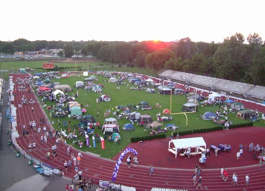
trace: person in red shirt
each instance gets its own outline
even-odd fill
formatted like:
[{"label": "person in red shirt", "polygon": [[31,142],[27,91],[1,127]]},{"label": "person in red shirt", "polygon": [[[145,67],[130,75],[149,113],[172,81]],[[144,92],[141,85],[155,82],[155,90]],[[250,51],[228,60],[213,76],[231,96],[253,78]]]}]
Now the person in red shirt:
[{"label": "person in red shirt", "polygon": [[223,180],[226,181],[228,180],[228,173],[225,169],[223,172]]}]

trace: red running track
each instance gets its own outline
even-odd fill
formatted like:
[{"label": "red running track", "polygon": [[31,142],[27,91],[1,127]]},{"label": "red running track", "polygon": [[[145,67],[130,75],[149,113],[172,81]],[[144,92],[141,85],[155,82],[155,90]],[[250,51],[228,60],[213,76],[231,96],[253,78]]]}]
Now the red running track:
[{"label": "red running track", "polygon": [[[140,148],[136,147],[139,153],[139,160],[142,165],[135,167],[128,168],[125,163],[121,164],[116,183],[134,187],[138,190],[149,190],[153,187],[172,188],[195,190],[190,180],[193,173],[193,168],[199,158],[195,158],[185,160],[181,158],[176,159],[168,153],[166,153],[168,139],[161,140],[157,140],[143,143]],[[265,180],[265,166],[251,165],[240,167],[233,167],[227,168],[230,178],[228,182],[223,182],[220,178],[219,166],[214,166],[215,161],[220,160],[225,167],[234,166],[230,165],[234,160],[227,158],[228,153],[223,153],[215,159],[210,158],[206,165],[202,166],[203,188],[210,190],[241,190],[246,187],[244,184],[244,175],[250,174],[250,184],[246,190],[265,190],[264,184]],[[67,145],[60,145],[57,150],[58,156],[58,160],[52,157],[49,161],[45,157],[47,151],[51,149],[52,145],[55,145],[55,138],[48,138],[48,144],[40,143],[40,138],[41,134],[30,132],[29,136],[22,136],[22,126],[25,125],[29,126],[29,121],[35,120],[38,124],[40,118],[45,117],[46,121],[48,120],[39,104],[35,103],[33,113],[30,105],[17,108],[17,121],[18,125],[17,129],[20,136],[17,141],[21,148],[34,157],[56,168],[63,168],[63,163],[71,158],[66,151]],[[110,180],[116,161],[105,159],[88,153],[84,153],[79,169],[83,171],[83,177],[88,177],[93,178],[95,182],[99,180]],[[32,98],[37,102],[35,95],[26,91],[19,91],[15,97],[14,105],[18,106],[23,94],[27,99]],[[249,138],[248,133],[252,132],[255,138],[260,132],[255,133],[257,129],[253,128],[246,128],[245,133],[240,139],[244,143],[248,143]],[[218,132],[207,133],[208,137],[213,137],[213,143],[218,143],[224,141],[224,137],[219,138]],[[231,174],[235,172],[239,175],[239,185],[235,186],[231,185]],[[28,151],[28,143],[36,142],[37,146],[35,151]],[[155,176],[149,176],[149,164],[155,165]],[[75,173],[73,169],[64,174],[72,179]],[[151,155],[153,149],[155,145],[164,145],[163,148],[158,147],[155,151],[162,151]],[[13,74],[14,83],[18,77],[23,78],[26,76],[22,74]],[[179,166],[171,165],[178,162],[180,159],[183,164]],[[233,134],[234,130],[222,132],[227,134]],[[46,125],[47,129],[53,128],[47,122]],[[185,163],[189,169],[183,169]],[[259,143],[264,146],[264,140]],[[243,158],[239,162],[248,160]],[[75,157],[78,151],[74,150]],[[18,84],[14,87],[18,90]],[[130,144],[133,148],[136,144]],[[160,164],[153,162],[158,160]],[[232,149],[231,156],[234,155]],[[235,138],[238,136],[232,136]]]}]

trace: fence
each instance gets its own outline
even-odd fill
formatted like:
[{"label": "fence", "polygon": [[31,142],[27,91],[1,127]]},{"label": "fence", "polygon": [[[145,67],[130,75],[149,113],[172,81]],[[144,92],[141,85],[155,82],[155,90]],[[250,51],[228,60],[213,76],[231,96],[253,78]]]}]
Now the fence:
[{"label": "fence", "polygon": [[18,145],[15,137],[12,137],[12,133],[10,133],[11,140],[14,148],[16,150],[16,154],[19,158],[21,155],[26,159],[28,159],[28,164],[31,165],[36,164],[36,166],[41,167],[43,170],[43,174],[48,176],[57,175],[62,176],[62,170],[60,169],[55,168],[35,158],[28,154]]}]

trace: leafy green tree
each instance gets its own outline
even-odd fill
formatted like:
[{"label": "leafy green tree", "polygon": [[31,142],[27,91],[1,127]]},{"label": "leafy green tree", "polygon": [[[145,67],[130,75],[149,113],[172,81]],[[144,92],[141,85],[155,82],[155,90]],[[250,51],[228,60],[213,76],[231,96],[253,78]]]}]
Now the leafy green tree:
[{"label": "leafy green tree", "polygon": [[58,55],[59,57],[63,57],[64,56],[64,52],[63,51],[59,51]]},{"label": "leafy green tree", "polygon": [[146,64],[151,68],[156,69],[154,70],[159,70],[164,68],[165,64],[171,57],[175,58],[175,55],[173,51],[167,48],[165,49],[160,49],[151,53],[147,55],[146,60]]},{"label": "leafy green tree", "polygon": [[222,44],[220,45],[215,53],[214,58],[214,63],[217,77],[218,77],[230,80],[236,80],[241,81],[245,74],[246,66],[246,48],[244,44],[245,39],[243,35],[239,33],[236,33],[236,34],[230,37],[231,38],[226,38]]},{"label": "leafy green tree", "polygon": [[177,58],[180,57],[183,59],[191,58],[192,55],[196,52],[196,48],[194,42],[193,43],[189,37],[181,39],[179,42],[178,41],[175,47],[175,50],[174,51]]},{"label": "leafy green tree", "polygon": [[259,71],[262,70],[261,67],[260,62],[261,64],[260,55],[261,57],[260,53],[262,46],[263,42],[261,37],[256,33],[252,34],[249,34],[249,37],[248,35],[247,40],[249,45],[247,47],[247,54],[246,52],[247,58],[247,64],[249,69],[246,72],[246,81],[249,81],[255,84],[257,83],[259,84],[262,82],[260,81],[261,77]]},{"label": "leafy green tree", "polygon": [[145,61],[147,54],[145,51],[138,51],[136,55],[136,57],[134,63],[135,66],[140,68],[145,67]]},{"label": "leafy green tree", "polygon": [[102,46],[99,51],[98,54],[98,58],[104,61],[113,62],[114,62],[114,46],[112,44],[109,44]]},{"label": "leafy green tree", "polygon": [[205,58],[204,62],[201,63],[199,70],[201,75],[210,76],[215,76],[215,68],[213,62],[213,57],[208,57],[210,58]]},{"label": "leafy green tree", "polygon": [[167,61],[165,63],[165,67],[163,68],[167,69],[174,70],[175,67],[176,59],[172,57]]},{"label": "leafy green tree", "polygon": [[73,54],[74,56],[74,47],[69,45],[66,45],[64,48],[64,53],[67,58],[70,58]]},{"label": "leafy green tree", "polygon": [[101,48],[102,47],[110,43],[103,41],[90,41],[85,45],[86,49],[86,50],[88,53],[89,54],[93,55],[95,57],[99,58],[99,52]]},{"label": "leafy green tree", "polygon": [[86,46],[84,46],[81,50],[81,54],[84,56],[88,56],[88,51]]},{"label": "leafy green tree", "polygon": [[249,72],[251,79],[252,77],[251,81],[256,85],[257,84],[265,86],[265,54],[265,47],[262,47],[259,51],[257,55],[256,59],[252,66],[250,67]]},{"label": "leafy green tree", "polygon": [[2,51],[3,53],[12,54],[14,53],[15,49],[14,45],[11,43],[3,43],[2,47]]},{"label": "leafy green tree", "polygon": [[188,72],[199,73],[200,73],[200,70],[199,70],[202,64],[203,63],[205,62],[205,58],[203,54],[202,53],[200,54],[195,54],[190,57],[192,58],[188,60],[190,61],[186,61],[186,63],[184,67],[184,70]]},{"label": "leafy green tree", "polygon": [[213,42],[209,43],[203,42],[198,42],[195,44],[196,48],[196,53],[201,54],[202,54],[207,58],[214,56],[214,54],[218,47],[218,44],[216,44]]},{"label": "leafy green tree", "polygon": [[174,70],[181,71],[183,70],[184,63],[182,58],[180,57],[176,59],[174,66]]},{"label": "leafy green tree", "polygon": [[13,42],[14,45],[20,47],[18,46],[26,45],[30,43],[31,42],[26,39],[22,38],[15,40]]},{"label": "leafy green tree", "polygon": [[39,41],[35,41],[36,45],[36,50],[47,49],[48,47],[49,42],[45,40],[37,40]]},{"label": "leafy green tree", "polygon": [[114,56],[114,62],[117,63],[121,63],[126,64],[124,63],[128,62],[132,61],[133,57],[133,48],[131,44],[127,43],[123,43],[115,45]]}]

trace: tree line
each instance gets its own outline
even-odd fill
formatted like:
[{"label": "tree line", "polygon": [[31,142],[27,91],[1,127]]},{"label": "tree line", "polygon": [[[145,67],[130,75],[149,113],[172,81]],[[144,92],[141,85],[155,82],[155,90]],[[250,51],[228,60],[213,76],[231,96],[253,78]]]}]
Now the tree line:
[{"label": "tree line", "polygon": [[249,83],[256,85],[265,85],[265,44],[261,37],[256,33],[248,35],[247,40],[241,33],[237,33],[227,38],[221,43],[194,42],[189,38],[184,38],[175,42],[149,41],[137,42],[139,41],[123,42],[117,41],[113,42],[105,41],[83,41],[77,42],[73,41],[69,42],[59,41],[28,41],[24,39],[19,39],[12,42],[0,42],[0,52],[11,53],[15,51],[48,49],[57,48],[63,48],[65,57],[70,57],[74,54],[91,55],[100,60],[113,63],[118,63],[120,66],[125,65],[129,67],[149,68],[158,71],[168,69],[215,77],[224,79]]}]

